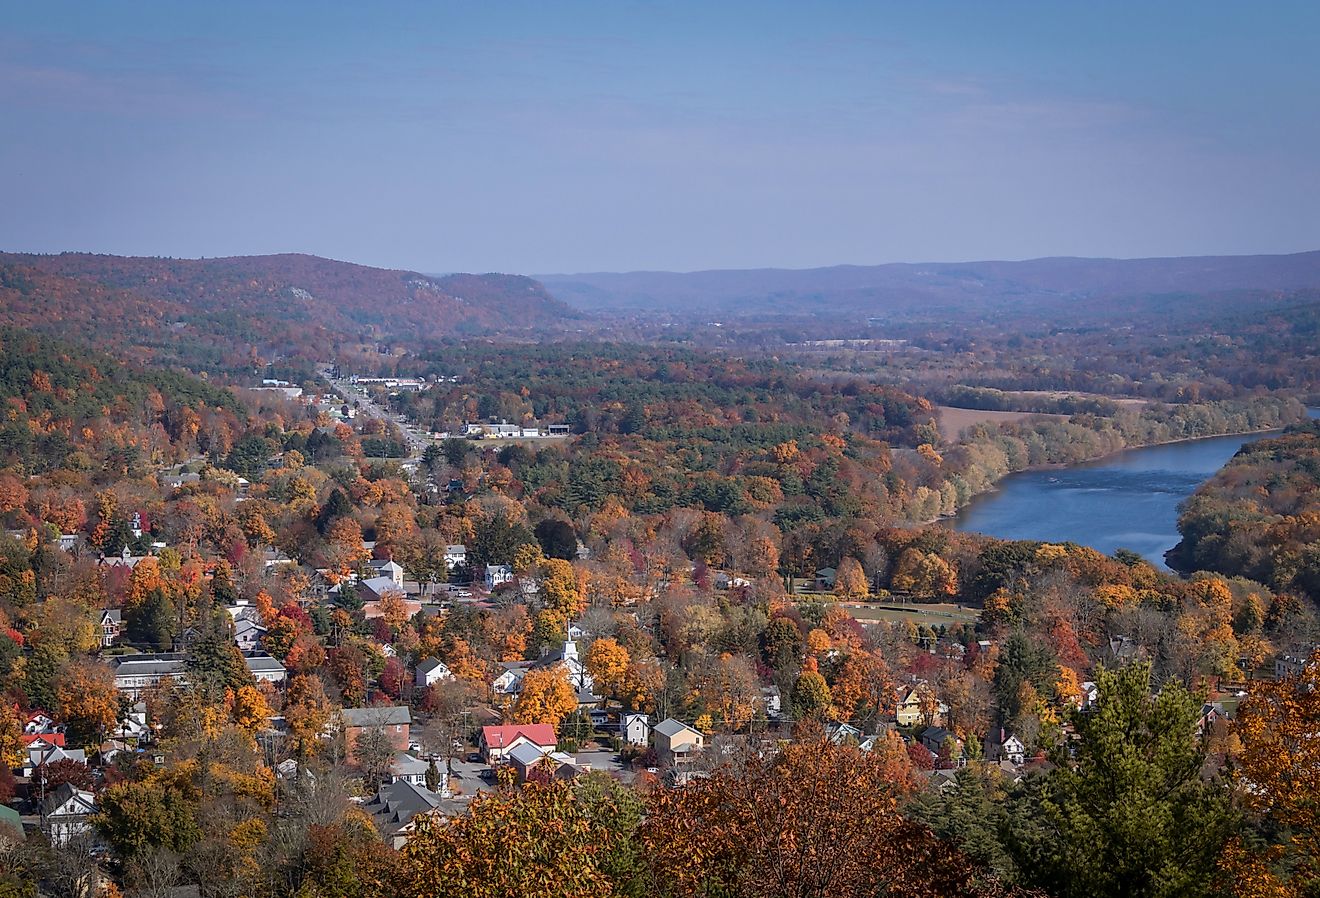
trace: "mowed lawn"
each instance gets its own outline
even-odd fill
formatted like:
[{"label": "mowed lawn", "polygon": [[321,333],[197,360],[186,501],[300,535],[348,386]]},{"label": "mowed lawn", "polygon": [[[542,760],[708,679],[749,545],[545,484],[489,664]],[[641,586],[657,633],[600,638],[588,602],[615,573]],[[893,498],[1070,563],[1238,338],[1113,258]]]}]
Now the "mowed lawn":
[{"label": "mowed lawn", "polygon": [[800,601],[822,600],[842,606],[856,619],[863,622],[879,621],[924,623],[932,626],[974,624],[978,621],[980,612],[978,608],[951,603],[907,603],[836,601],[832,596],[804,593],[795,597]]},{"label": "mowed lawn", "polygon": [[975,624],[979,618],[979,609],[967,607],[951,603],[894,605],[875,603],[842,603],[854,618],[864,623],[870,621],[911,622],[933,626]]}]

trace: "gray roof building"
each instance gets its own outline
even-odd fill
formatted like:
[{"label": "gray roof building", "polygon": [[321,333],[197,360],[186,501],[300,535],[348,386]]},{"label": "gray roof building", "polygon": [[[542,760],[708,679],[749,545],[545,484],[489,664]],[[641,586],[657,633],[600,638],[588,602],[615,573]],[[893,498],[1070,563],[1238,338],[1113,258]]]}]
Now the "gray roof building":
[{"label": "gray roof building", "polygon": [[346,726],[355,727],[371,727],[393,725],[411,724],[410,709],[406,706],[374,707],[343,709],[342,714]]}]

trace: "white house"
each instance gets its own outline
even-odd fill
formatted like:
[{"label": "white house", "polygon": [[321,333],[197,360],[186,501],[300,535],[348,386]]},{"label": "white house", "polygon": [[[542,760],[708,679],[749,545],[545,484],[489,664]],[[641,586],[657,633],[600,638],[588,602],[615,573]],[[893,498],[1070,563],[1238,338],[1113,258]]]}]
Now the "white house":
[{"label": "white house", "polygon": [[641,713],[627,713],[621,716],[620,725],[620,736],[627,745],[646,745],[649,740],[650,731],[649,716]]},{"label": "white house", "polygon": [[235,642],[242,651],[255,651],[261,647],[261,640],[267,631],[267,629],[251,619],[245,617],[238,620],[235,625]]},{"label": "white house", "polygon": [[1009,734],[1001,743],[999,747],[999,759],[1007,761],[1016,766],[1021,766],[1025,761],[1025,746],[1021,740],[1013,734]]},{"label": "white house", "polygon": [[540,669],[559,664],[563,664],[566,677],[574,692],[580,694],[590,694],[594,688],[594,680],[587,670],[585,663],[577,651],[576,643],[570,638],[563,643],[561,649],[545,654],[534,662],[534,667]]},{"label": "white house", "polygon": [[76,837],[91,830],[90,817],[96,813],[97,809],[93,793],[79,789],[68,783],[64,783],[54,790],[41,805],[41,828],[53,845],[63,846]]},{"label": "white house", "polygon": [[401,591],[404,587],[404,581],[405,573],[404,568],[392,560],[372,560],[369,565],[375,572],[377,577],[388,577]]},{"label": "white house", "polygon": [[444,663],[435,658],[429,658],[418,664],[415,673],[415,684],[417,688],[425,688],[442,681],[453,679],[452,673]]},{"label": "white house", "polygon": [[[429,762],[421,760],[406,752],[395,752],[390,774],[392,781],[400,781],[419,786],[425,786]],[[447,779],[447,772],[440,770],[440,782],[446,785],[441,785],[439,790],[442,794],[446,791]]]},{"label": "white house", "polygon": [[45,740],[36,740],[26,747],[27,755],[22,767],[22,776],[32,777],[41,766],[48,765],[64,760],[70,760],[80,763],[87,764],[86,752],[81,749],[67,749],[60,745],[53,744]]},{"label": "white house", "polygon": [[522,661],[502,662],[498,665],[502,670],[493,680],[491,686],[492,693],[495,697],[516,695],[521,692],[523,679],[527,671],[531,669],[533,662]]},{"label": "white house", "polygon": [[513,574],[511,566],[507,565],[486,565],[484,578],[487,589],[493,589],[506,583],[512,580]]},{"label": "white house", "polygon": [[451,571],[457,566],[466,564],[467,558],[467,551],[465,546],[461,544],[455,544],[451,545],[447,545],[445,551],[445,562],[447,569]]}]

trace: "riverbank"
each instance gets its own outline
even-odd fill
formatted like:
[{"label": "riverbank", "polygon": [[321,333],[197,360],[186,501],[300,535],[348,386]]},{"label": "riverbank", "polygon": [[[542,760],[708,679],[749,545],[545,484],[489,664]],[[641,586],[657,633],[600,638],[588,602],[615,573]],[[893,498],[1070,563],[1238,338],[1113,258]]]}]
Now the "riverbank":
[{"label": "riverbank", "polygon": [[1078,465],[1099,462],[1123,452],[1231,436],[1251,436],[1273,432],[1307,418],[1307,408],[1293,398],[1259,397],[1172,407],[1151,405],[1138,410],[1126,410],[1111,416],[1076,415],[1066,418],[1035,415],[1016,422],[1004,422],[972,440],[955,443],[942,449],[944,474],[938,487],[918,487],[911,500],[908,517],[915,522],[933,523],[955,517],[976,499],[994,491],[1005,477],[1029,471],[1058,470]]},{"label": "riverbank", "polygon": [[996,491],[981,496],[956,516],[940,524],[962,531],[983,533],[1000,538],[1078,543],[1111,555],[1120,548],[1135,551],[1157,567],[1166,568],[1164,554],[1181,539],[1177,525],[1180,505],[1247,444],[1277,435],[1273,429],[1136,447],[1098,459],[1067,466],[1018,472],[1005,479]]}]

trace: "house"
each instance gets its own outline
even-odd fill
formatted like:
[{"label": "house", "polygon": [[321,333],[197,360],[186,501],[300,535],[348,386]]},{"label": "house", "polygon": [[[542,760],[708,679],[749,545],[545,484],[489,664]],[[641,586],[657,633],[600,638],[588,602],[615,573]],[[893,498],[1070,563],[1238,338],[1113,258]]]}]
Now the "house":
[{"label": "house", "polygon": [[1015,735],[1010,733],[1006,735],[1002,728],[999,732],[999,739],[991,754],[990,760],[1001,761],[1006,761],[1015,766],[1022,766],[1025,762],[1025,744]]},{"label": "house", "polygon": [[544,750],[539,746],[529,743],[521,743],[507,753],[507,761],[519,782],[525,782],[539,769],[553,779],[571,780],[580,774],[584,768],[580,767],[572,756],[561,752]]},{"label": "house", "polygon": [[[164,680],[168,679],[178,685],[187,684],[187,673],[184,653],[167,653],[141,654],[120,656],[110,661],[114,675],[116,688],[136,700],[144,690],[157,686]],[[244,652],[245,661],[249,670],[257,680],[281,684],[287,677],[287,671],[278,660],[262,652]]]},{"label": "house", "polygon": [[78,789],[71,784],[63,783],[47,796],[40,806],[40,827],[53,846],[63,846],[82,834],[90,832],[92,828],[90,817],[96,813],[97,809],[93,793]]},{"label": "house", "polygon": [[131,554],[127,546],[125,546],[119,555],[104,556],[99,562],[106,567],[125,567],[131,569],[135,568],[139,563],[149,556],[136,556]]},{"label": "house", "polygon": [[522,741],[505,753],[504,759],[514,771],[519,782],[526,782],[529,774],[549,756],[550,751],[531,742]]},{"label": "house", "polygon": [[[37,734],[52,733],[57,731],[54,719],[40,710],[34,710],[28,714],[23,730],[24,734]],[[64,739],[61,733],[60,738]]]},{"label": "house", "polygon": [[[282,551],[273,547],[266,547],[262,553],[263,565],[266,570],[279,566],[295,565],[298,563]],[[245,491],[241,485],[240,486],[240,491]]]},{"label": "house", "polygon": [[392,560],[373,560],[368,564],[375,572],[377,578],[382,577],[390,579],[399,590],[403,590],[405,574],[404,568]]},{"label": "house", "polygon": [[1079,710],[1086,711],[1092,710],[1098,701],[1099,693],[1098,687],[1096,683],[1092,681],[1086,681],[1080,684],[1080,695],[1078,701]]},{"label": "house", "polygon": [[888,723],[882,723],[877,733],[868,736],[861,741],[858,746],[860,751],[869,753],[888,744],[892,740],[902,741],[895,728],[894,724]]},{"label": "house", "polygon": [[1233,720],[1236,716],[1237,700],[1231,698],[1228,700],[1203,703],[1198,720],[1196,731],[1198,735],[1205,735],[1214,729],[1215,725]]},{"label": "house", "polygon": [[444,558],[447,569],[452,572],[455,567],[467,564],[467,551],[465,545],[460,544],[446,545]]},{"label": "house", "polygon": [[235,643],[243,651],[255,651],[261,647],[261,639],[266,634],[267,629],[251,619],[245,617],[238,620],[235,625],[234,636]]},{"label": "house", "polygon": [[444,663],[435,658],[428,658],[417,665],[415,672],[415,684],[417,688],[426,688],[438,682],[454,679],[452,673]]},{"label": "house", "polygon": [[924,772],[930,787],[942,793],[952,792],[957,787],[957,770],[950,768],[942,768]]},{"label": "house", "polygon": [[110,661],[114,675],[114,681],[117,689],[135,699],[139,698],[143,691],[159,685],[164,680],[169,679],[180,684],[187,683],[187,678],[183,653],[153,653],[121,656]]},{"label": "house", "polygon": [[722,590],[726,590],[746,587],[750,585],[750,581],[743,577],[731,574],[721,571],[716,571],[712,578],[712,585],[717,589]]},{"label": "house", "polygon": [[[426,786],[426,775],[430,766],[430,762],[421,760],[406,752],[396,752],[390,771],[390,775],[393,780],[406,782],[416,785]],[[445,783],[447,778],[447,772],[439,771],[441,783]],[[443,794],[447,789],[442,785],[439,791]]]},{"label": "house", "polygon": [[408,706],[373,707],[344,709],[341,713],[344,728],[346,753],[351,763],[353,756],[353,750],[359,737],[368,730],[379,729],[385,734],[392,747],[397,751],[407,751],[410,736],[411,716]]},{"label": "house", "polygon": [[[370,620],[383,617],[385,612],[380,601],[369,601],[364,603],[362,611],[365,619]],[[422,601],[415,599],[405,599],[401,603],[405,618],[409,620],[422,611]]]},{"label": "house", "polygon": [[515,696],[521,692],[523,678],[528,670],[532,668],[534,662],[524,661],[515,661],[513,662],[500,662],[498,665],[502,670],[493,680],[491,686],[492,695],[495,699]]},{"label": "house", "polygon": [[963,741],[953,733],[939,726],[931,726],[925,728],[921,734],[920,739],[921,744],[939,760],[953,766],[964,766],[965,760]]},{"label": "house", "polygon": [[[594,689],[594,681],[587,669],[584,661],[578,653],[575,641],[571,637],[563,643],[560,649],[544,654],[532,664],[535,669],[542,669],[562,664],[569,684],[578,695],[580,704],[583,695],[590,695]],[[596,702],[600,699],[592,697]]]},{"label": "house", "polygon": [[692,727],[673,718],[669,718],[654,727],[655,747],[662,762],[675,766],[690,763],[704,748],[705,735]]},{"label": "house", "polygon": [[262,623],[260,612],[256,606],[244,599],[240,599],[234,604],[225,606],[225,610],[236,624],[240,621],[247,620],[258,624]]},{"label": "house", "polygon": [[[1277,679],[1293,678],[1301,676],[1312,656],[1303,650],[1299,650],[1277,656],[1275,660],[1275,675]],[[1320,645],[1314,648],[1320,649]]]},{"label": "house", "polygon": [[511,566],[507,565],[486,565],[485,569],[484,578],[486,588],[492,590],[512,580],[513,574]]},{"label": "house", "polygon": [[404,591],[401,584],[396,584],[392,577],[379,575],[360,581],[357,585],[357,593],[364,603],[371,603],[378,602],[385,596],[391,593],[403,595]]},{"label": "house", "polygon": [[39,740],[30,744],[26,748],[27,754],[22,767],[22,776],[33,777],[43,765],[49,765],[59,761],[68,760],[86,764],[87,758],[84,749],[68,749],[62,745],[55,745],[43,740]]},{"label": "house", "polygon": [[1127,636],[1119,636],[1109,639],[1110,660],[1119,665],[1131,663],[1145,659],[1146,654],[1143,648]]},{"label": "house", "polygon": [[648,715],[639,713],[624,713],[620,719],[619,732],[621,738],[627,745],[646,745],[649,740],[650,728]]},{"label": "house", "polygon": [[287,672],[283,665],[275,658],[261,651],[244,652],[246,665],[256,680],[278,684],[283,683],[287,678]]},{"label": "house", "polygon": [[123,629],[122,613],[120,609],[103,609],[100,614],[99,627],[100,642],[103,647],[111,647],[119,638]]},{"label": "house", "polygon": [[488,764],[493,764],[505,760],[510,751],[522,744],[531,744],[547,753],[552,751],[558,746],[554,728],[547,724],[523,724],[521,725],[506,725],[486,726],[482,728],[479,744],[482,753]]},{"label": "house", "polygon": [[835,585],[837,571],[833,568],[824,568],[816,571],[814,584],[817,591],[832,591]]},{"label": "house", "polygon": [[782,712],[782,699],[779,687],[774,685],[761,687],[761,698],[766,711],[767,718],[771,720],[777,720],[780,716]]},{"label": "house", "polygon": [[160,482],[163,487],[167,489],[178,489],[186,485],[199,483],[201,478],[199,474],[195,473],[178,473],[180,474],[165,475],[160,478]]},{"label": "house", "polygon": [[827,739],[834,745],[853,744],[860,744],[865,735],[861,730],[846,722],[842,722],[829,725],[826,730]]},{"label": "house", "polygon": [[915,726],[926,722],[926,714],[933,706],[934,712],[929,723],[941,726],[949,710],[947,704],[937,699],[930,687],[923,683],[903,691],[896,707],[895,718],[898,725],[905,727]]},{"label": "house", "polygon": [[425,788],[425,786],[399,780],[380,786],[373,798],[362,805],[362,809],[371,816],[378,832],[396,851],[404,846],[414,830],[416,819],[420,816],[440,813],[444,802],[442,796]]}]

